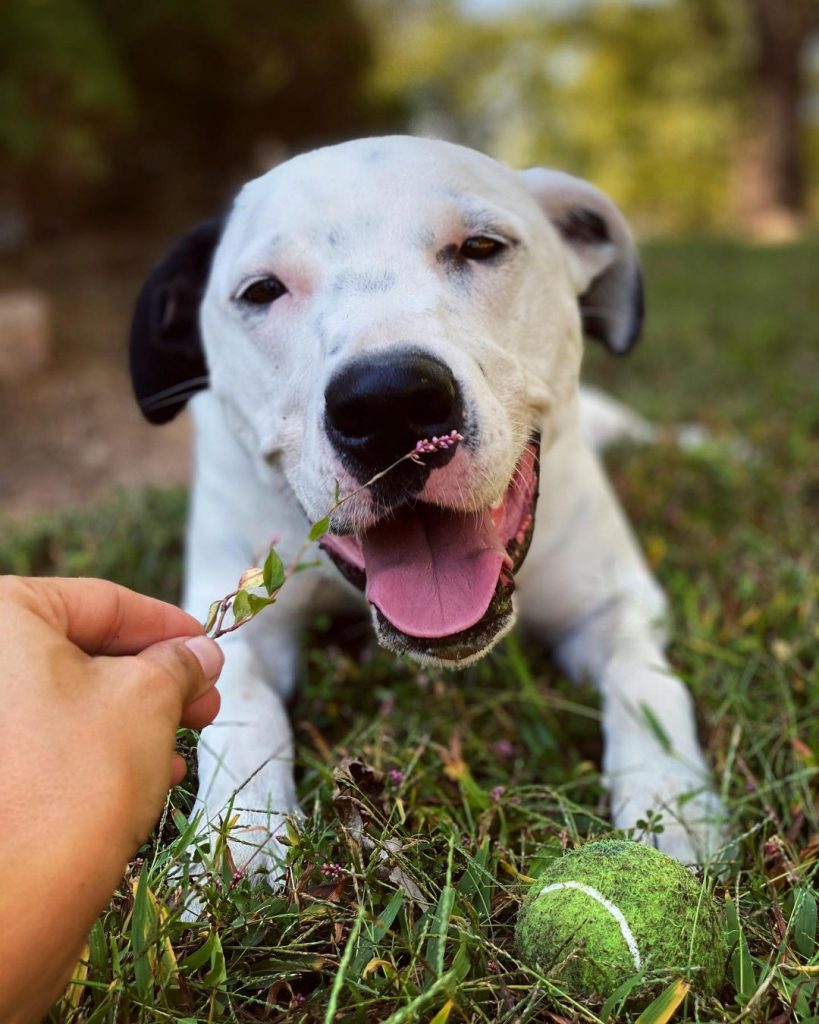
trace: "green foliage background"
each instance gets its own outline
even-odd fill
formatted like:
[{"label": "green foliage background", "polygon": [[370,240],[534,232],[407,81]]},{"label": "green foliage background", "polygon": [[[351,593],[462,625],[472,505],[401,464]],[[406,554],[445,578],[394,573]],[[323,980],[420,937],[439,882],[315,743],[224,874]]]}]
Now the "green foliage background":
[{"label": "green foliage background", "polygon": [[[753,47],[746,0],[579,0],[557,3],[495,3],[479,14],[464,0],[314,0],[309,5],[270,0],[5,0],[0,25],[0,191],[23,200],[31,217],[51,225],[91,216],[112,218],[183,206],[209,210],[274,155],[353,135],[410,129],[444,135],[490,152],[516,166],[547,163],[588,177],[614,196],[646,232],[736,228],[741,136],[755,116],[748,80]],[[819,162],[819,122],[814,114],[819,64],[813,51],[806,64],[802,150],[807,179],[815,180]]]},{"label": "green foliage background", "polygon": [[373,52],[370,36],[353,0],[314,0],[308,5],[276,0],[144,0],[5,0],[0,25],[0,184],[23,198],[35,220],[59,223],[93,215],[111,218],[181,205],[206,207],[226,200],[238,183],[252,172],[256,147],[268,144],[303,147],[378,130],[386,115],[363,91]]},{"label": "green foliage background", "polygon": [[[493,16],[466,20],[458,0],[412,0],[400,7],[389,0],[369,0],[379,41],[374,81],[388,95],[410,97],[412,109],[422,112],[420,126],[444,131],[517,167],[544,163],[587,177],[618,200],[646,233],[737,228],[736,186],[743,169],[737,158],[741,138],[756,113],[749,97],[749,63],[754,49],[744,0],[660,0],[648,4],[623,0],[579,0],[569,3],[493,5]],[[806,177],[815,182],[819,168],[819,124],[805,117],[803,145]],[[819,73],[814,60],[805,73],[807,96],[815,95]]]}]

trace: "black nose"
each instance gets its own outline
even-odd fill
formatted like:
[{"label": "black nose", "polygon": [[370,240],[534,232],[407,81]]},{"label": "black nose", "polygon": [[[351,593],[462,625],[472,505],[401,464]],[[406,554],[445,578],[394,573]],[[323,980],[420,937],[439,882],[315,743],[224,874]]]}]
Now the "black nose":
[{"label": "black nose", "polygon": [[443,363],[425,354],[410,351],[373,358],[361,358],[341,368],[330,381],[325,392],[327,433],[334,446],[357,463],[375,471],[383,469],[413,448],[418,440],[462,429],[462,407],[458,388],[451,370]]}]

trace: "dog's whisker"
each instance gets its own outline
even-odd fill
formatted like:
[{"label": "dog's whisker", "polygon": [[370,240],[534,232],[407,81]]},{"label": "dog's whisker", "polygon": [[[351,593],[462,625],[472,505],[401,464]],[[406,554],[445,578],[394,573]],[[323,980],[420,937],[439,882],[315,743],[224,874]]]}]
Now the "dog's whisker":
[{"label": "dog's whisker", "polygon": [[608,320],[612,323],[618,325],[631,319],[630,314],[616,308],[617,307],[594,306],[584,304],[583,310],[584,314],[591,314],[597,317]]},{"label": "dog's whisker", "polygon": [[177,404],[186,402],[205,389],[204,385],[186,392],[182,392],[178,395],[169,397],[161,401],[154,402],[149,405],[141,403],[143,411],[152,413],[167,407]]},{"label": "dog's whisker", "polygon": [[140,404],[145,409],[152,410],[174,402],[181,401],[207,386],[209,379],[207,375],[192,378],[155,393],[141,400]]}]

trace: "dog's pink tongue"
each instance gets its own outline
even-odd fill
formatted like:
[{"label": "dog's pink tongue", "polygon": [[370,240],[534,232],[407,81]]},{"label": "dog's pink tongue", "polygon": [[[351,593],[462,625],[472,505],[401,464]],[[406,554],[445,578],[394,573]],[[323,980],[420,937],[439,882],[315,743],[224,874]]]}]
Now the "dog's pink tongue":
[{"label": "dog's pink tongue", "polygon": [[467,514],[421,505],[412,510],[404,509],[395,517],[372,528],[362,538],[367,583],[366,596],[395,627],[408,635],[423,638],[440,638],[468,629],[481,619],[491,602],[505,558],[505,551],[490,513]]}]

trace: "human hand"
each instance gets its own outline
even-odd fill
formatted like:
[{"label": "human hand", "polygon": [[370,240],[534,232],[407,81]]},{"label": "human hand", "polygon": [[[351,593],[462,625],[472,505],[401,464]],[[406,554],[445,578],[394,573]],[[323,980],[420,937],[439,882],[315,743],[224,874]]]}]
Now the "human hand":
[{"label": "human hand", "polygon": [[[3,576],[0,580],[0,782],[4,806],[4,829],[0,841],[0,875],[16,884],[0,888],[0,951],[20,966],[16,975],[3,955],[5,982],[0,982],[0,1019],[29,1020],[46,1007],[71,969],[90,925],[115,888],[128,860],[156,822],[169,787],[184,776],[184,763],[175,750],[175,731],[181,724],[200,729],[214,719],[220,703],[214,683],[223,664],[219,645],[203,636],[203,626],[181,610],[104,581],[77,579],[22,579]],[[25,981],[29,964],[36,968],[32,1003],[26,1016]],[[19,1009],[19,1016],[4,1016],[4,1007]]]}]

